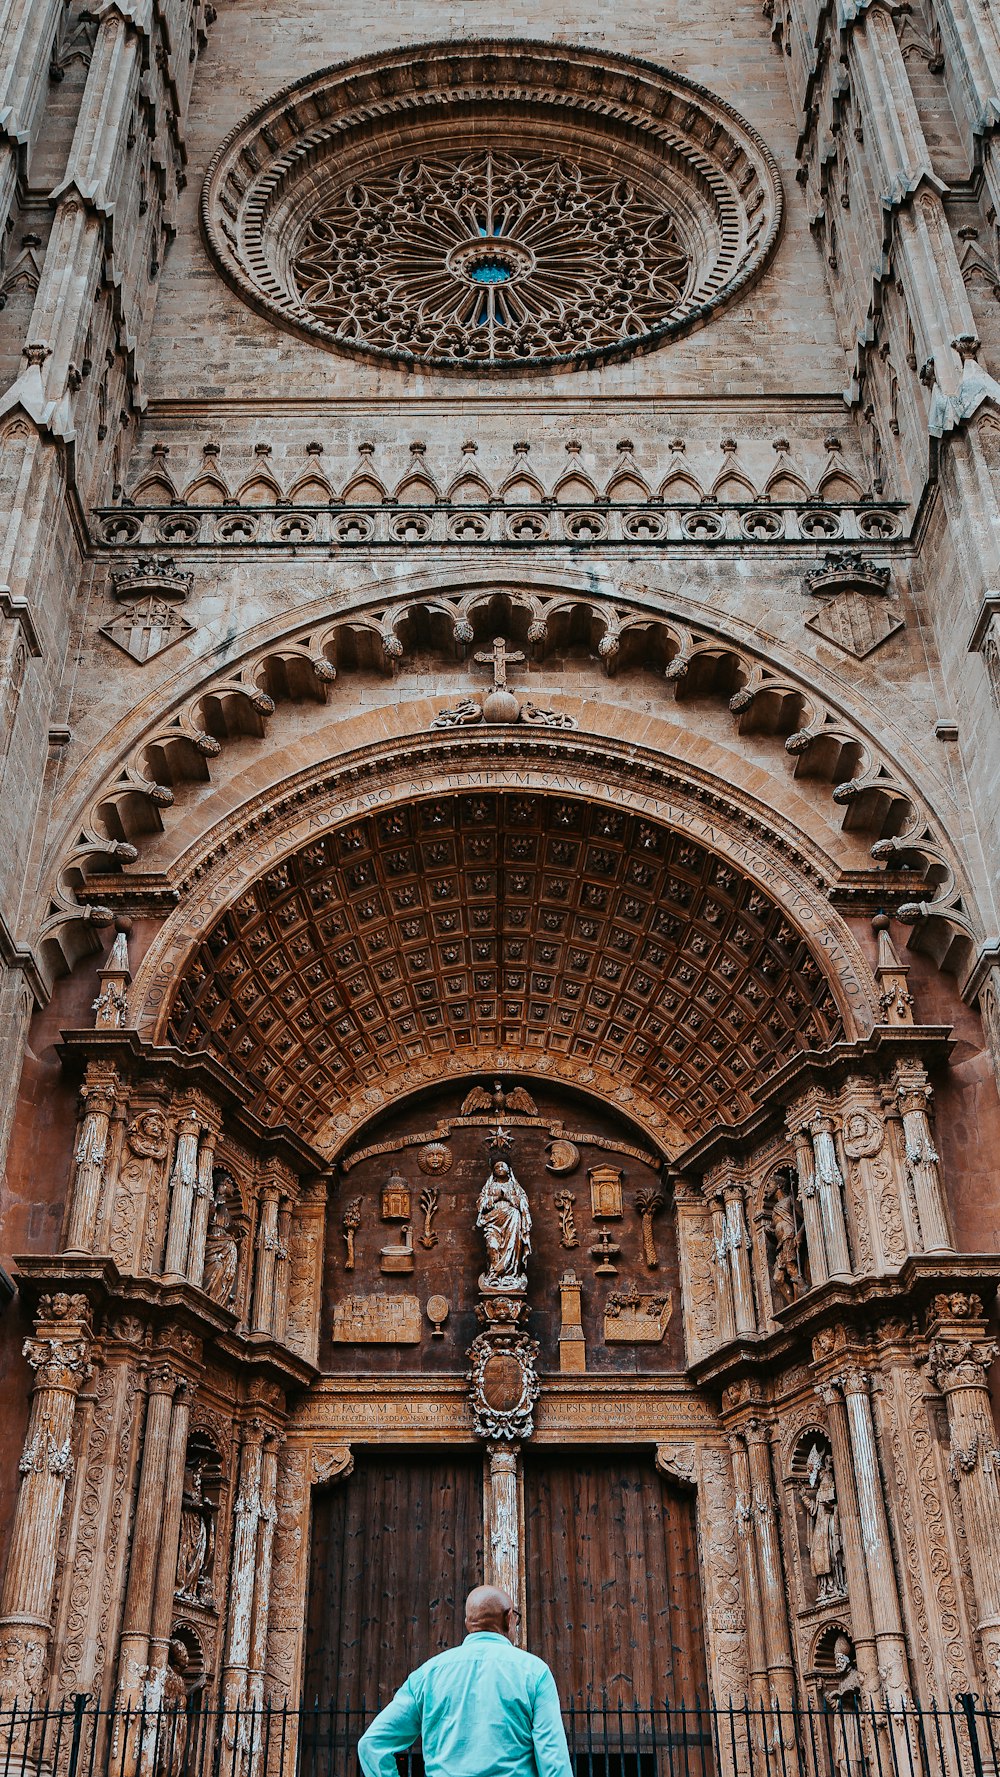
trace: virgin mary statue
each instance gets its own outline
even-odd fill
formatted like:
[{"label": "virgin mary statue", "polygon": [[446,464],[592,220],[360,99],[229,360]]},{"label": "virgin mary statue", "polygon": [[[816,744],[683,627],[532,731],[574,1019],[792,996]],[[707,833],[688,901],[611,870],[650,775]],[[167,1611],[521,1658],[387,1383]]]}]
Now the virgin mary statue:
[{"label": "virgin mary statue", "polygon": [[489,1259],[487,1271],[479,1280],[480,1288],[491,1290],[524,1290],[527,1284],[526,1262],[531,1250],[531,1217],[527,1197],[507,1162],[497,1158],[480,1194],[476,1226],[483,1230]]}]

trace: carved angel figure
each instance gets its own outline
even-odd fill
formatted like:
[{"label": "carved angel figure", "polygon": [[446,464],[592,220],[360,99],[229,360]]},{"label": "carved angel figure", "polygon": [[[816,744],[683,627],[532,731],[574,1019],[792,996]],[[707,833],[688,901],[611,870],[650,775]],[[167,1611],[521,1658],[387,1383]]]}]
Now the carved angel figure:
[{"label": "carved angel figure", "polygon": [[476,1226],[483,1230],[489,1259],[487,1271],[479,1280],[481,1289],[522,1290],[526,1288],[526,1262],[531,1250],[531,1217],[527,1197],[507,1161],[497,1158],[479,1196]]},{"label": "carved angel figure", "polygon": [[809,1549],[810,1566],[817,1583],[817,1601],[840,1596],[847,1592],[839,1509],[831,1453],[814,1444],[807,1461],[807,1483],[802,1495],[804,1507],[811,1522]]}]

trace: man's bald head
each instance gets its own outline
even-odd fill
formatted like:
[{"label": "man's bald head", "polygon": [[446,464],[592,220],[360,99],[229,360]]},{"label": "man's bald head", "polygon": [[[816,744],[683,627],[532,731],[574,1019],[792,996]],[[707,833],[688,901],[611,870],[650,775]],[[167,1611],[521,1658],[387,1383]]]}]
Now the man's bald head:
[{"label": "man's bald head", "polygon": [[467,1597],[465,1608],[465,1626],[468,1633],[491,1632],[508,1635],[511,1616],[514,1609],[513,1601],[504,1590],[491,1586],[480,1586],[473,1589]]}]

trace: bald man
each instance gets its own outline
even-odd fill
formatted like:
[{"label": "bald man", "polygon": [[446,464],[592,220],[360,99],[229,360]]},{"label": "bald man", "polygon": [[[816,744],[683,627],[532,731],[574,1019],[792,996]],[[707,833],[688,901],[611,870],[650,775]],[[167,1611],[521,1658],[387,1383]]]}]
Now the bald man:
[{"label": "bald man", "polygon": [[482,1586],[470,1592],[465,1609],[466,1636],[461,1645],[437,1655],[413,1672],[359,1741],[358,1754],[365,1777],[397,1777],[396,1754],[405,1752],[420,1738],[426,1777],[573,1777],[554,1678],[544,1661],[513,1646],[509,1635],[516,1608],[508,1595],[497,1588]]}]

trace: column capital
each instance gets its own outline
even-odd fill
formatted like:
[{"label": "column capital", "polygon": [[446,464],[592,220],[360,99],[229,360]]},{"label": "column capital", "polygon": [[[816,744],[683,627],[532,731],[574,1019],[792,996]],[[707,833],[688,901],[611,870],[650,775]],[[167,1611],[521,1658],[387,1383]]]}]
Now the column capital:
[{"label": "column capital", "polygon": [[987,1371],[1000,1352],[1000,1347],[992,1340],[976,1340],[967,1338],[937,1338],[932,1341],[928,1359],[928,1370],[937,1387],[945,1394],[964,1388],[987,1389]]}]

